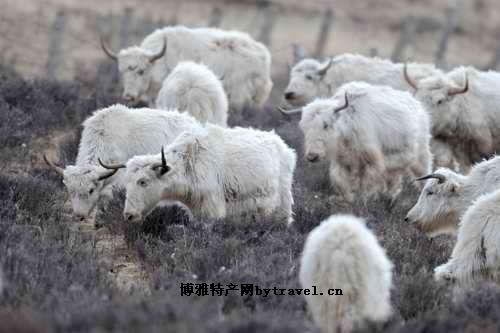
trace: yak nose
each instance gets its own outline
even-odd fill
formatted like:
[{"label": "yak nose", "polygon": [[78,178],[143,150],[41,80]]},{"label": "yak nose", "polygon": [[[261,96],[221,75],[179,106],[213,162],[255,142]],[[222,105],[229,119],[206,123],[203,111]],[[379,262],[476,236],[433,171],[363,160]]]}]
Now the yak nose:
[{"label": "yak nose", "polygon": [[319,160],[319,154],[315,153],[309,153],[306,155],[306,159],[310,162],[315,162]]},{"label": "yak nose", "polygon": [[126,94],[124,94],[123,98],[128,102],[133,102],[135,100],[134,96],[128,93]]},{"label": "yak nose", "polygon": [[125,221],[130,222],[135,222],[139,220],[140,220],[140,215],[138,213],[130,212],[126,212],[125,211],[124,216]]},{"label": "yak nose", "polygon": [[80,222],[81,222],[85,221],[86,217],[85,215],[81,214],[75,214],[75,218]]},{"label": "yak nose", "polygon": [[284,96],[286,100],[291,100],[295,98],[295,93],[293,92],[285,92]]},{"label": "yak nose", "polygon": [[405,222],[409,222],[409,218],[407,215],[404,219]]}]

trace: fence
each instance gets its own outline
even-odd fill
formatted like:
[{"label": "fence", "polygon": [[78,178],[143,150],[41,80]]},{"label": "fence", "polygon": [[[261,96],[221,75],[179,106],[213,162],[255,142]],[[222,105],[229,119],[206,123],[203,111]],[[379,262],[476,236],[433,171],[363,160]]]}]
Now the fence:
[{"label": "fence", "polygon": [[[30,77],[43,76],[59,79],[72,79],[80,72],[96,72],[96,63],[105,59],[98,44],[100,34],[106,35],[113,48],[118,49],[136,43],[156,28],[171,24],[185,24],[189,26],[211,26],[245,31],[264,43],[271,49],[274,64],[273,69],[274,74],[284,73],[288,64],[292,59],[292,44],[296,43],[304,47],[306,54],[319,58],[343,52],[353,52],[388,57],[395,61],[403,61],[408,58],[434,62],[445,69],[449,66],[450,40],[456,39],[471,42],[475,37],[457,34],[465,10],[463,1],[457,1],[440,12],[429,15],[409,15],[393,18],[395,24],[380,28],[375,20],[367,23],[370,13],[364,13],[365,17],[357,17],[345,9],[345,1],[328,2],[324,1],[313,1],[315,6],[301,5],[296,1],[180,1],[163,1],[137,2],[135,7],[131,1],[126,5],[108,5],[89,0],[87,5],[81,5],[75,0],[62,2],[57,0],[27,0],[17,6],[14,1],[0,0],[9,2],[0,13],[0,62],[12,66],[22,74]],[[496,68],[500,60],[500,46],[496,47],[496,28],[490,39],[493,47],[466,59],[465,54],[453,54],[455,63],[471,63],[482,68]],[[422,40],[430,40],[429,47],[423,46]]]}]

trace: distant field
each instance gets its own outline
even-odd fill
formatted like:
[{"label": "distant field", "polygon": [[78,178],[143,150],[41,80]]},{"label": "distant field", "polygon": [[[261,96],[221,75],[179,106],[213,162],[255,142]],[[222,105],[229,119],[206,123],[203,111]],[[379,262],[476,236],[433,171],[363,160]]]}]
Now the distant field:
[{"label": "distant field", "polygon": [[[156,27],[172,24],[183,24],[189,26],[203,26],[214,24],[226,29],[235,29],[245,31],[270,45],[274,62],[273,70],[276,75],[283,74],[290,59],[290,47],[293,42],[304,46],[308,54],[314,55],[320,47],[324,56],[348,52],[369,54],[371,49],[376,49],[381,56],[391,57],[400,40],[402,28],[406,22],[410,22],[408,29],[417,31],[404,43],[398,58],[404,59],[410,57],[419,61],[433,62],[446,19],[448,5],[453,5],[455,1],[430,0],[326,1],[273,0],[269,1],[198,1],[194,0],[170,1],[151,0],[147,1],[131,0],[124,1],[30,0],[0,0],[0,60],[4,63],[11,63],[21,74],[29,76],[44,76],[50,71],[56,78],[73,79],[78,72],[95,73],[96,63],[105,59],[99,47],[98,40],[100,32],[111,38],[111,44],[116,48],[138,43],[144,36]],[[447,45],[446,60],[451,64],[472,64],[483,67],[491,63],[499,44],[500,18],[500,4],[494,0],[463,1],[457,26]],[[318,46],[322,25],[325,20],[327,9],[332,10],[331,22],[324,44]]]}]

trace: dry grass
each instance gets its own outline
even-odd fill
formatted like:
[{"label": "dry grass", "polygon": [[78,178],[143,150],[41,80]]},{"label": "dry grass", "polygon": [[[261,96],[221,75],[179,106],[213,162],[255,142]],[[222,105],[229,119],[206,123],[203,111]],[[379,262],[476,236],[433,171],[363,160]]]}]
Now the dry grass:
[{"label": "dry grass", "polygon": [[[252,283],[261,287],[298,288],[297,274],[299,258],[307,233],[323,219],[333,213],[348,212],[365,217],[395,264],[394,286],[392,297],[395,313],[389,324],[371,326],[366,332],[481,332],[497,331],[500,327],[499,312],[500,287],[493,285],[479,285],[475,290],[455,291],[448,286],[438,285],[432,280],[432,268],[446,260],[451,249],[449,239],[443,238],[430,241],[402,219],[418,195],[413,188],[407,187],[396,205],[391,208],[389,199],[383,197],[365,204],[357,202],[351,207],[342,209],[326,201],[329,191],[325,165],[309,165],[300,159],[294,188],[296,224],[291,229],[271,220],[254,221],[246,218],[230,218],[214,221],[191,221],[184,212],[172,207],[157,209],[140,228],[123,224],[121,217],[123,194],[118,194],[107,210],[97,218],[108,227],[110,240],[126,240],[126,252],[142,270],[127,277],[142,281],[131,289],[119,289],[96,237],[88,237],[88,233],[76,233],[65,212],[65,193],[59,177],[38,163],[37,152],[32,150],[32,144],[46,137],[48,142],[55,131],[69,134],[72,138],[59,147],[59,154],[67,162],[74,161],[80,121],[96,107],[115,100],[111,82],[104,80],[110,74],[102,71],[96,82],[107,82],[100,93],[86,96],[74,84],[42,81],[28,82],[12,74],[0,84],[0,113],[7,124],[0,155],[4,164],[14,163],[24,166],[25,171],[21,176],[3,169],[0,176],[0,265],[5,274],[6,290],[0,298],[0,332],[103,332],[316,332],[301,296],[244,297],[234,294],[221,297],[180,297],[180,283]],[[244,110],[231,116],[230,123],[266,129],[273,128],[302,155],[302,139],[295,120],[284,119],[278,112]],[[107,253],[111,257],[124,247],[120,245]],[[17,152],[25,142],[24,154]],[[8,116],[15,110],[15,117]]]}]

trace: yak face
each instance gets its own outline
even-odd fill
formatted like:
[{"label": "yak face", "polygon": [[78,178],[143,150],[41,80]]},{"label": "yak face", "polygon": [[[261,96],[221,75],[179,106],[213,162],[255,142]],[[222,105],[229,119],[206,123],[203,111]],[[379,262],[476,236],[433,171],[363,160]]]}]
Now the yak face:
[{"label": "yak face", "polygon": [[331,63],[324,64],[312,59],[306,59],[301,61],[292,68],[290,75],[290,81],[284,93],[284,99],[289,105],[296,106],[301,106],[307,104],[320,95],[321,88],[324,83],[324,77]]},{"label": "yak face", "polygon": [[127,181],[126,190],[126,199],[124,211],[124,219],[128,222],[141,222],[155,207],[161,200],[161,191],[163,184],[163,178],[169,173],[161,169],[161,155],[144,155],[142,156],[137,156],[128,161],[126,169],[127,170],[126,177]]},{"label": "yak face", "polygon": [[86,166],[67,166],[64,171],[64,175],[63,182],[67,189],[70,196],[73,212],[76,218],[82,221],[87,218],[91,214],[103,192],[104,186],[104,180],[100,180],[100,178],[104,177],[110,173],[110,171],[98,166],[88,165]]},{"label": "yak face", "polygon": [[432,237],[440,234],[455,233],[457,228],[457,224],[463,189],[463,177],[446,168],[440,168],[434,173],[445,176],[445,180],[441,182],[436,179],[428,179],[420,194],[417,202],[407,214],[405,221],[416,224],[417,228],[424,232],[427,236]]},{"label": "yak face", "polygon": [[299,125],[305,137],[305,158],[310,162],[316,162],[322,160],[327,156],[329,149],[329,144],[335,143],[336,129],[336,125],[343,112],[348,112],[348,110],[344,110],[336,112],[342,105],[341,99],[318,99],[304,107]]},{"label": "yak face", "polygon": [[170,145],[165,150],[163,159],[161,154],[155,155],[136,156],[127,163],[127,172],[126,176],[127,182],[127,191],[124,215],[125,220],[132,222],[140,222],[151,212],[160,201],[167,200],[180,201],[189,205],[190,185],[189,178],[193,176],[195,156],[197,150],[199,150],[199,143],[192,133],[184,132]]},{"label": "yak face", "polygon": [[153,65],[160,59],[164,58],[167,48],[167,41],[166,36],[163,40],[162,45],[160,50],[156,52],[151,51],[147,49],[135,46],[122,50],[117,54],[109,48],[101,36],[101,46],[105,54],[114,61],[118,61],[118,68],[123,80],[124,91],[123,96],[127,101],[132,103],[137,104],[142,100],[147,100],[146,94],[150,88],[153,78]]},{"label": "yak face", "polygon": [[144,99],[151,85],[153,77],[153,68],[154,62],[151,62],[151,56],[148,51],[146,51],[138,47],[133,47],[121,51],[118,55],[118,67],[122,78],[124,91],[123,96],[124,99],[133,104],[137,103]]},{"label": "yak face", "polygon": [[453,136],[455,131],[458,126],[458,122],[461,114],[465,115],[470,107],[468,104],[468,96],[466,92],[459,92],[465,88],[468,88],[468,84],[462,82],[458,83],[452,80],[448,76],[440,75],[424,79],[419,82],[417,91],[415,96],[431,114],[433,127],[432,132],[436,135],[447,136]]}]

